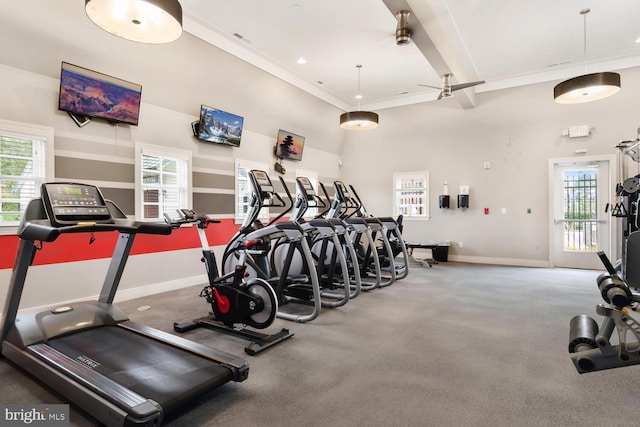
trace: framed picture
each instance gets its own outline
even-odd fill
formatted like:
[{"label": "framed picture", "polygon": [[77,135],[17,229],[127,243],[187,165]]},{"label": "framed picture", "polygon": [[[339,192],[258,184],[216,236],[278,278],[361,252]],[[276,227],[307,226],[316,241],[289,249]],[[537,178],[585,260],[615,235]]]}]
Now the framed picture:
[{"label": "framed picture", "polygon": [[279,130],[276,143],[275,154],[277,158],[291,160],[299,161],[302,159],[305,137],[283,130]]}]

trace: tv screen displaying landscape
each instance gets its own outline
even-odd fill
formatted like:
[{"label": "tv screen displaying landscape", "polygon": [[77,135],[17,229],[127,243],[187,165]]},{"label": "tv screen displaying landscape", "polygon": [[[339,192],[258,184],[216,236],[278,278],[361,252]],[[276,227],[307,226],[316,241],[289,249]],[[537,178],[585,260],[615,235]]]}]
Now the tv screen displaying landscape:
[{"label": "tv screen displaying landscape", "polygon": [[239,116],[217,109],[202,105],[199,124],[197,128],[199,140],[239,147],[241,139],[243,126],[243,117]]},{"label": "tv screen displaying landscape", "polygon": [[141,86],[133,83],[68,63],[63,62],[61,71],[59,105],[59,110],[94,118],[101,118],[111,122],[119,122],[134,125],[138,124],[141,95]]},{"label": "tv screen displaying landscape", "polygon": [[300,161],[302,158],[305,138],[299,135],[280,129],[277,138],[275,155],[279,158],[284,159]]}]

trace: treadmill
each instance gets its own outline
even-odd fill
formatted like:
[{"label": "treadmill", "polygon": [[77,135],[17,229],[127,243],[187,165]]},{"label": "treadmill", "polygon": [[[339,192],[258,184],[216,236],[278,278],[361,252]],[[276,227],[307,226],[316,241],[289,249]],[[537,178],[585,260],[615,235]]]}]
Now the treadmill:
[{"label": "treadmill", "polygon": [[[41,189],[42,197],[29,202],[18,231],[19,244],[5,305],[5,317],[2,322],[0,354],[25,370],[105,425],[112,426],[135,425],[156,426],[162,423],[163,417],[179,409],[186,403],[230,381],[240,382],[247,378],[249,367],[246,361],[236,356],[131,321],[112,304],[136,234],[169,235],[172,227],[165,223],[137,222],[129,219],[113,202],[105,200],[97,187],[78,183],[44,183]],[[37,252],[45,242],[53,242],[62,234],[108,232],[119,231],[116,245],[98,301],[77,303],[45,309],[18,310],[28,270]],[[45,286],[57,285],[55,281]]]}]

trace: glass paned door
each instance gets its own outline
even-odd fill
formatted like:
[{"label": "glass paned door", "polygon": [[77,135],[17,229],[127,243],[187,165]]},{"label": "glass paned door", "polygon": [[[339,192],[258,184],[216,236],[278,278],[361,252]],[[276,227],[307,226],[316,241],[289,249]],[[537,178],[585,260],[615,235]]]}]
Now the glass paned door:
[{"label": "glass paned door", "polygon": [[553,163],[552,174],[552,210],[553,214],[551,256],[553,265],[559,267],[593,269],[603,269],[596,252],[600,250],[610,253],[611,249],[610,217],[604,210],[610,195],[610,177],[608,160],[560,162]]},{"label": "glass paned door", "polygon": [[564,251],[577,252],[596,252],[598,248],[598,193],[597,189],[598,173],[598,168],[585,169],[569,169],[563,171],[564,210],[563,214],[564,226]]}]

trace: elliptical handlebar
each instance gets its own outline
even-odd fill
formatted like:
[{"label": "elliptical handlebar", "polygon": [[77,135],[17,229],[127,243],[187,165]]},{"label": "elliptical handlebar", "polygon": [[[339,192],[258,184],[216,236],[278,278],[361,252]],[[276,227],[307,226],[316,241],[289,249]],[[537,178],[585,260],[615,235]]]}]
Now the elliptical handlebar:
[{"label": "elliptical handlebar", "polygon": [[358,205],[357,212],[358,212],[360,216],[366,217],[370,217],[374,216],[368,213],[362,201],[353,186],[353,185],[349,184],[349,189],[350,187],[351,191],[355,197],[354,202]]},{"label": "elliptical handlebar", "polygon": [[[318,184],[322,191],[327,202],[325,203],[323,200],[323,207],[327,208],[323,211],[317,214],[315,218],[324,218],[331,208],[331,201],[325,186],[321,181],[318,181]],[[320,199],[319,195],[317,199]]]},{"label": "elliptical handlebar", "polygon": [[[341,218],[350,218],[355,215],[361,216],[361,211],[360,213],[361,206],[356,199],[352,198],[345,185],[342,181],[334,181],[335,198],[334,203],[337,201],[338,205],[337,215]],[[349,213],[350,208],[352,211]]]},{"label": "elliptical handlebar", "polygon": [[291,211],[293,207],[294,203],[292,196],[283,178],[280,175],[279,178],[280,182],[290,202],[287,204],[278,193],[274,191],[272,194],[281,202],[281,205],[271,205],[269,206],[283,207],[285,208],[281,213],[276,216],[270,221],[268,222],[267,227],[275,223],[285,215]]}]

